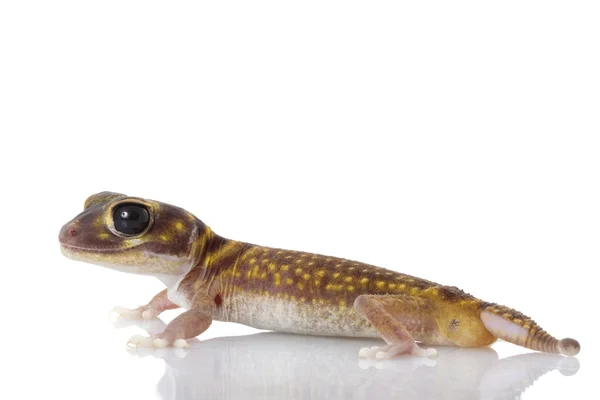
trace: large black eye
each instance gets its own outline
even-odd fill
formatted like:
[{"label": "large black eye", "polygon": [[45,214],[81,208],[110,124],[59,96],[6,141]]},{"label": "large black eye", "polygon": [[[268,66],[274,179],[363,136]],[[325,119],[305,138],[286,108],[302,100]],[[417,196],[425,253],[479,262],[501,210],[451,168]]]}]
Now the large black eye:
[{"label": "large black eye", "polygon": [[130,235],[138,234],[144,231],[148,227],[150,220],[149,212],[146,207],[135,203],[123,203],[115,207],[113,215],[115,229],[119,232]]}]

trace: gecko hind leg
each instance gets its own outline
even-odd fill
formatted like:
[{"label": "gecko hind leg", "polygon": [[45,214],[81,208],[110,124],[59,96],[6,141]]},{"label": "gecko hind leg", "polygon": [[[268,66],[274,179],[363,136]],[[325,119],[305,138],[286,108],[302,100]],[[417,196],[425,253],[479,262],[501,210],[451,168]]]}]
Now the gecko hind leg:
[{"label": "gecko hind leg", "polygon": [[418,346],[408,329],[425,331],[432,328],[431,318],[428,314],[429,306],[426,300],[400,295],[362,295],[357,297],[354,303],[354,308],[357,313],[370,322],[386,342],[386,346],[366,348],[360,350],[359,357],[373,358],[383,360],[402,355],[412,355],[424,357],[437,356],[437,351],[433,349],[423,349]]}]

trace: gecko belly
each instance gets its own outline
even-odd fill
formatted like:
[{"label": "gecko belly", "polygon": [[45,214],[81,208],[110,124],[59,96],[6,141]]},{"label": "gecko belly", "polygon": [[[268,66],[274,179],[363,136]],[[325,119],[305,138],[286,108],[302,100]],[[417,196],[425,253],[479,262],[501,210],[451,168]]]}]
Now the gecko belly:
[{"label": "gecko belly", "polygon": [[301,334],[332,336],[363,337],[380,337],[370,323],[358,315],[351,306],[322,303],[316,301],[314,305],[311,300],[304,301],[279,297],[266,297],[246,294],[232,296],[217,309],[214,319],[222,321],[235,322],[259,329]]}]

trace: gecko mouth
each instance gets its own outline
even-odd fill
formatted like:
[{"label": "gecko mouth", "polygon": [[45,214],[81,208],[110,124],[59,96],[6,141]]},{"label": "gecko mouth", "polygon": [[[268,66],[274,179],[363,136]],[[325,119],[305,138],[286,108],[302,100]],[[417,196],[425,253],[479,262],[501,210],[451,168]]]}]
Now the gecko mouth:
[{"label": "gecko mouth", "polygon": [[80,252],[101,253],[110,253],[120,251],[128,250],[128,248],[116,247],[85,247],[61,242],[60,244],[62,252],[66,255],[65,252]]}]

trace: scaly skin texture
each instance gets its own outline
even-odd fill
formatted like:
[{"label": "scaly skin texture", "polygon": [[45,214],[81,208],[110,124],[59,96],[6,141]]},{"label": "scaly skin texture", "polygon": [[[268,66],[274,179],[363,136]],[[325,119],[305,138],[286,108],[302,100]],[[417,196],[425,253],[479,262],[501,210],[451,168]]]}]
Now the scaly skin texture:
[{"label": "scaly skin texture", "polygon": [[[186,346],[186,340],[198,335],[208,328],[212,320],[232,321],[263,329],[305,334],[341,336],[381,337],[387,342],[387,346],[361,350],[361,356],[387,358],[403,354],[428,355],[434,354],[417,347],[415,341],[431,345],[453,345],[463,347],[481,347],[490,345],[498,338],[535,350],[572,355],[579,353],[580,345],[573,339],[558,340],[549,335],[528,317],[512,309],[480,300],[453,286],[445,286],[426,280],[355,261],[303,252],[270,248],[227,239],[216,234],[202,222],[185,210],[163,203],[110,192],[102,192],[88,197],[81,213],[62,227],[59,237],[63,254],[73,259],[97,264],[122,271],[157,276],[168,288],[157,295],[146,305],[134,310],[119,309],[120,315],[135,318],[154,318],[164,310],[181,307],[187,310],[171,322],[162,334],[149,338],[136,338],[131,341],[136,346]],[[147,228],[138,234],[123,234],[115,225],[116,209],[124,204],[134,204],[147,209],[150,216]]]}]

